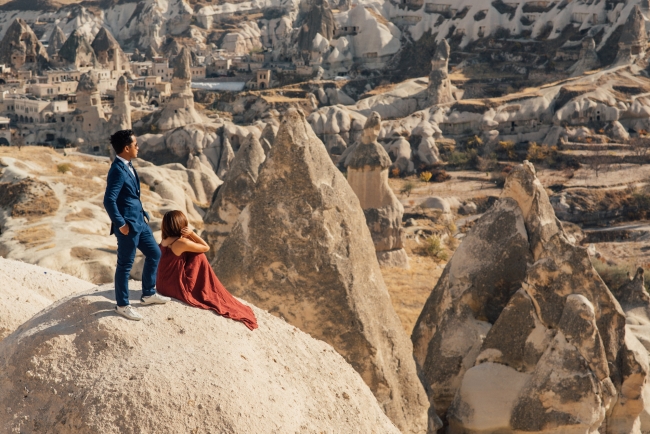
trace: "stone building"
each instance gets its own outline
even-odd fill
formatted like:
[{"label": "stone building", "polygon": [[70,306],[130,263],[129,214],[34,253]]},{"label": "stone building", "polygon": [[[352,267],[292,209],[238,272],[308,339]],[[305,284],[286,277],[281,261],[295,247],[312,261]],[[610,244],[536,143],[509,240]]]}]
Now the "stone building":
[{"label": "stone building", "polygon": [[271,71],[267,69],[261,69],[256,72],[257,81],[257,88],[260,89],[266,89],[270,87],[271,87]]}]

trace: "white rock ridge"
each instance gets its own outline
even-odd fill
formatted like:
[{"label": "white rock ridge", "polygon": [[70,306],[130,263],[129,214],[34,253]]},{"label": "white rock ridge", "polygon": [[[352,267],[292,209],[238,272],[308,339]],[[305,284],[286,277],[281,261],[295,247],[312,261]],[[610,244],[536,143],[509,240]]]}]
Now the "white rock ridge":
[{"label": "white rock ridge", "polygon": [[[143,432],[170,434],[204,430],[215,433],[312,432],[375,432],[399,434],[359,375],[328,345],[259,309],[253,308],[260,327],[252,332],[238,322],[174,301],[165,305],[140,309],[146,318],[136,324],[114,314],[113,287],[108,285],[62,300],[31,319],[0,343],[0,406],[0,432],[34,432],[44,429],[71,434]],[[136,285],[132,285],[132,299],[139,297]]]}]

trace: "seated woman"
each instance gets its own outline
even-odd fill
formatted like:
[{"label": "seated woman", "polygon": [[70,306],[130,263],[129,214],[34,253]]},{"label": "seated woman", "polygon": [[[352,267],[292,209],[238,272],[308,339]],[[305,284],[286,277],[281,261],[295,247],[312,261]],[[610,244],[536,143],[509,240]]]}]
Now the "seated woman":
[{"label": "seated woman", "polygon": [[158,268],[157,281],[157,290],[160,294],[175,298],[195,307],[213,310],[218,314],[234,320],[243,322],[248,328],[252,330],[258,327],[255,316],[251,308],[243,304],[231,295],[220,282],[211,267],[204,253],[209,251],[209,246],[205,241],[189,229],[187,217],[180,211],[170,211],[163,216],[162,227],[161,257]]}]

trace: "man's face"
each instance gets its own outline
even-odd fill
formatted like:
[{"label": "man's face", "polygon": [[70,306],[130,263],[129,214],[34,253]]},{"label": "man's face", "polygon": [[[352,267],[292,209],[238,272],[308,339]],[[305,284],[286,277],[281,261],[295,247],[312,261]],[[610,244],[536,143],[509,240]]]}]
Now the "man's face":
[{"label": "man's face", "polygon": [[139,146],[137,142],[137,140],[135,136],[131,136],[132,142],[131,144],[126,146],[123,152],[125,160],[126,159],[132,159],[137,158],[138,154]]}]

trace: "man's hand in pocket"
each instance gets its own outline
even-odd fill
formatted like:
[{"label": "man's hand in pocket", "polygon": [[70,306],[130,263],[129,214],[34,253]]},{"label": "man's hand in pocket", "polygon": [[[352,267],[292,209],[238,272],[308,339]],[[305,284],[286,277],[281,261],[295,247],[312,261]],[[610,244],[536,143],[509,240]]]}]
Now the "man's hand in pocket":
[{"label": "man's hand in pocket", "polygon": [[128,224],[126,224],[118,229],[124,235],[128,235],[129,231],[129,227]]}]

